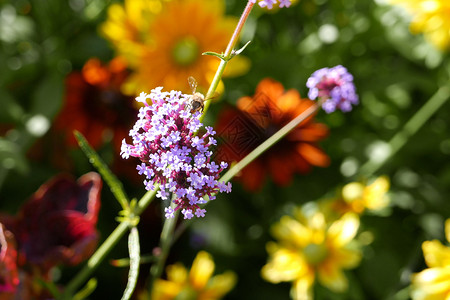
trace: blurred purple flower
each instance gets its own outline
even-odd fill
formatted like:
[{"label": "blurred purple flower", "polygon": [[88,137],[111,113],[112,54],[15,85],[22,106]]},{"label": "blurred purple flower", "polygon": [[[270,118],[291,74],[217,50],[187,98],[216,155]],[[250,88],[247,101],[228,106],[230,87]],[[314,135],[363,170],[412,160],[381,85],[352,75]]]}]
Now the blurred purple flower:
[{"label": "blurred purple flower", "polygon": [[[132,139],[132,145],[128,144],[123,139],[121,154],[127,160],[130,156],[139,158],[142,163],[137,166],[139,174],[145,175],[144,185],[147,190],[153,190],[156,184],[160,184],[160,191],[155,195],[163,200],[170,198],[170,192],[177,197],[173,200],[176,205],[174,210],[166,210],[165,218],[172,218],[175,210],[181,210],[186,220],[194,216],[203,217],[206,210],[200,209],[199,204],[206,204],[205,196],[212,196],[208,199],[213,199],[212,195],[218,192],[231,192],[231,183],[218,182],[219,174],[227,167],[227,163],[221,163],[220,167],[211,160],[212,152],[208,150],[210,146],[216,145],[216,141],[213,137],[215,133],[211,127],[206,127],[206,132],[201,136],[196,133],[203,125],[199,120],[200,112],[192,113],[186,108],[190,95],[183,95],[180,91],[162,92],[162,88],[153,89],[150,94],[142,93],[135,100],[143,103],[138,115],[138,120],[130,132]],[[147,99],[151,99],[151,105],[147,103]]]},{"label": "blurred purple flower", "polygon": [[310,89],[308,95],[311,100],[315,100],[317,98],[323,101],[322,108],[328,113],[334,112],[337,109],[347,112],[352,110],[352,105],[357,105],[359,101],[353,81],[353,77],[344,66],[339,65],[332,68],[323,68],[314,72],[308,80],[306,86]]}]

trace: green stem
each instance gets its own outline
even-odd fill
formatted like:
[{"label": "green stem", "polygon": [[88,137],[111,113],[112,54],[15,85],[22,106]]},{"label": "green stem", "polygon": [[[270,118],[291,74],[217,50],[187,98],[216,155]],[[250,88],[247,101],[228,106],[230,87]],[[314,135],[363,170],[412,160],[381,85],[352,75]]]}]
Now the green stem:
[{"label": "green stem", "polygon": [[[67,285],[63,294],[62,299],[71,299],[73,295],[77,290],[89,277],[93,273],[108,254],[129,229],[129,225],[128,222],[121,222],[116,228],[102,244],[91,257],[86,264]],[[154,191],[149,191],[140,199],[134,212],[136,216],[139,216],[152,201],[156,194],[157,186]]]},{"label": "green stem", "polygon": [[221,61],[212,81],[208,90],[206,94],[204,107],[202,116],[200,117],[200,121],[202,121],[211,103],[210,99],[213,98],[215,92],[219,84],[228,62],[232,55],[233,50],[238,41],[239,36],[248,17],[253,7],[254,3],[248,2],[241,16],[230,40],[225,51],[224,56],[225,59]]},{"label": "green stem", "polygon": [[261,144],[250,153],[246,156],[240,161],[229,169],[219,180],[227,182],[230,180],[245,167],[286,135],[293,129],[298,126],[298,125],[316,112],[320,106],[320,103],[315,103],[304,111],[269,138]]},{"label": "green stem", "polygon": [[[165,264],[167,258],[172,244],[173,239],[173,235],[176,223],[179,215],[179,211],[178,210],[174,212],[174,217],[165,219],[165,220],[161,234],[160,241],[160,254],[156,256],[156,263],[150,268],[151,279],[149,283],[149,290],[151,291],[154,283],[157,279],[161,277]],[[177,205],[172,200],[170,207],[175,210]]]},{"label": "green stem", "polygon": [[389,155],[380,160],[369,159],[359,170],[358,174],[368,178],[375,173],[406,144],[410,137],[414,135],[449,98],[450,94],[450,87],[448,85],[441,86],[438,90],[415,114],[403,127],[400,131],[395,134],[388,143],[389,149],[390,150]]},{"label": "green stem", "polygon": [[87,263],[82,269],[71,281],[66,287],[63,295],[63,299],[70,299],[71,297],[93,272],[104,259],[106,256],[129,229],[127,222],[121,222],[116,228],[97,250],[87,262]]}]

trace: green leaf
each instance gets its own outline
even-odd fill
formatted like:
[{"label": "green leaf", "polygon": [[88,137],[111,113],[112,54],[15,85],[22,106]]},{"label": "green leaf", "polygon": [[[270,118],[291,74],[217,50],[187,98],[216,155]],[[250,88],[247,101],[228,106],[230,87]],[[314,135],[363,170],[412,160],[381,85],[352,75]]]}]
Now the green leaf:
[{"label": "green leaf", "polygon": [[97,281],[95,278],[91,278],[87,283],[84,288],[74,295],[72,300],[81,300],[85,299],[96,289],[97,285]]},{"label": "green leaf", "polygon": [[140,260],[140,251],[139,236],[138,231],[136,227],[132,227],[129,236],[128,244],[129,248],[130,260],[130,268],[127,285],[123,295],[121,299],[126,300],[130,299],[135,289],[139,272]]},{"label": "green leaf", "polygon": [[233,50],[232,55],[232,57],[238,55],[242,53],[245,49],[251,42],[252,41],[248,41],[244,46],[237,50]]},{"label": "green leaf", "polygon": [[206,55],[218,57],[220,59],[224,61],[228,61],[223,54],[220,54],[215,52],[207,51],[208,52],[203,52],[202,55]]},{"label": "green leaf", "polygon": [[128,199],[124,191],[121,183],[95,151],[89,144],[82,134],[76,130],[74,133],[80,147],[88,158],[90,163],[97,169],[102,176],[104,180],[109,186],[111,191],[120,204],[124,210],[128,210],[129,206]]}]

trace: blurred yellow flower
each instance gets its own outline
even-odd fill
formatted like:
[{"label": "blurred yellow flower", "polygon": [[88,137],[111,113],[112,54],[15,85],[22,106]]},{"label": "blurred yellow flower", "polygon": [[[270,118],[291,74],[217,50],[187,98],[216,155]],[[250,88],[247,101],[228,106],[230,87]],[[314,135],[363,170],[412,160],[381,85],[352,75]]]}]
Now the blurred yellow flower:
[{"label": "blurred yellow flower", "polygon": [[366,210],[376,211],[385,208],[389,205],[390,200],[387,194],[390,185],[388,177],[382,176],[375,179],[371,184],[367,185],[360,182],[352,182],[346,185],[341,189],[339,197],[332,199],[326,199],[322,204],[325,210],[331,210],[331,213],[338,213],[338,215],[348,212],[353,212],[359,214],[363,213]]},{"label": "blurred yellow flower", "polygon": [[215,266],[211,256],[208,252],[201,251],[197,255],[189,272],[181,263],[168,266],[166,270],[168,280],[158,279],[154,284],[151,299],[158,300],[183,299],[211,300],[220,299],[233,288],[236,282],[236,276],[233,272],[229,271],[219,275],[212,276],[214,271]]},{"label": "blurred yellow flower", "polygon": [[151,39],[150,28],[151,22],[157,14],[162,11],[163,2],[171,0],[125,0],[123,6],[117,3],[110,5],[107,12],[108,18],[100,27],[101,34],[109,40],[113,45],[119,56],[125,57],[130,66],[135,66],[139,63],[137,59],[141,54],[144,48],[152,43]]},{"label": "blurred yellow flower", "polygon": [[416,34],[423,32],[428,40],[439,48],[445,50],[450,48],[450,0],[391,0],[392,3],[401,5],[407,9],[412,14],[413,18],[410,25],[411,32]]},{"label": "blurred yellow flower", "polygon": [[317,212],[307,218],[299,208],[295,213],[295,218],[288,216],[283,216],[280,221],[272,227],[272,233],[279,243],[271,242],[267,244],[267,250],[269,254],[269,261],[262,269],[262,278],[275,284],[283,281],[294,282],[291,291],[293,299],[300,299],[304,300],[313,299],[312,287],[316,279],[324,286],[335,292],[344,292],[348,287],[348,282],[342,270],[356,267],[361,259],[361,253],[354,238],[359,228],[359,219],[356,214],[348,213],[328,225],[322,213]]},{"label": "blurred yellow flower", "polygon": [[[203,56],[202,52],[211,51],[220,53],[224,51],[237,23],[237,18],[224,15],[226,3],[222,0],[183,0],[161,1],[153,0],[148,3],[142,0],[125,0],[124,6],[112,5],[109,10],[108,19],[101,27],[101,31],[105,37],[111,41],[118,54],[126,58],[133,72],[124,87],[124,92],[131,94],[137,94],[143,91],[148,91],[158,86],[163,86],[165,90],[179,90],[191,93],[187,80],[188,76],[193,76],[198,82],[200,91],[207,88],[220,62],[218,58],[210,56]],[[245,73],[249,67],[249,60],[237,55],[227,67],[226,74],[236,76]]]},{"label": "blurred yellow flower", "polygon": [[[450,247],[444,246],[439,240],[434,240],[432,241],[425,241],[422,245],[425,261],[429,268],[426,269],[412,276],[412,289],[411,296],[413,300],[445,300],[450,299]],[[450,242],[450,219],[447,219],[445,223],[445,229],[447,241]]]}]

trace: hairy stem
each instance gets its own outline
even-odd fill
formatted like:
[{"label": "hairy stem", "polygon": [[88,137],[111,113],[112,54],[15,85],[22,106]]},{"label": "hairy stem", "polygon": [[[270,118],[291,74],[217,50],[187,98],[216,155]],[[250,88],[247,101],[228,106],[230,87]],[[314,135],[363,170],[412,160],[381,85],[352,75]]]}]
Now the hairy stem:
[{"label": "hairy stem", "polygon": [[248,2],[242,14],[230,40],[225,51],[224,56],[225,59],[221,61],[212,81],[206,95],[205,99],[206,99],[204,107],[202,116],[200,117],[200,121],[202,121],[210,105],[210,100],[213,96],[219,84],[228,62],[232,55],[232,52],[239,39],[239,36],[248,17],[253,7],[254,3]]}]

